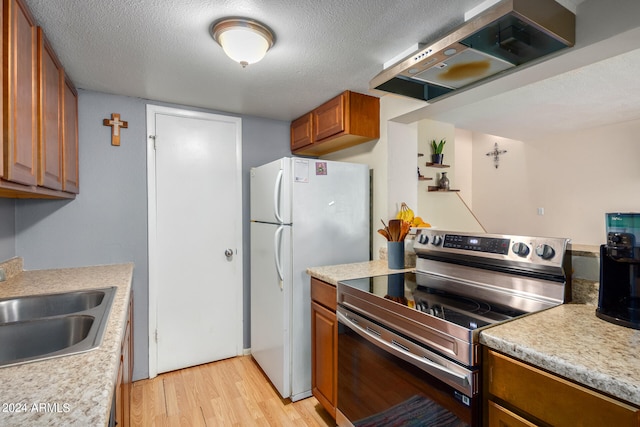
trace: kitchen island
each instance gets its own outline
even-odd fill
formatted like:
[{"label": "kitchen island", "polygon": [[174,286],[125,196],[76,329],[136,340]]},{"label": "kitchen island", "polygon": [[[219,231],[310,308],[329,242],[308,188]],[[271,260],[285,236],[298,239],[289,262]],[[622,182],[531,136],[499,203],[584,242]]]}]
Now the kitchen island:
[{"label": "kitchen island", "polygon": [[7,271],[15,274],[7,274],[8,279],[0,284],[0,298],[28,295],[54,293],[115,286],[117,290],[111,308],[101,345],[97,348],[87,352],[9,367],[0,367],[0,426],[105,426],[109,421],[112,399],[117,381],[123,339],[127,322],[133,270],[133,264],[124,264],[48,270],[22,271],[21,260],[5,263]]}]

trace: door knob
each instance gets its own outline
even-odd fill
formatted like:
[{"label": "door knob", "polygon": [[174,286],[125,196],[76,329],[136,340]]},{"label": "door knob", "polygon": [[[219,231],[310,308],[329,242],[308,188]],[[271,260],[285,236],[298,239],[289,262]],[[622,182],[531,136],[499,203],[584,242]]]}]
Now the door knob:
[{"label": "door knob", "polygon": [[224,253],[227,258],[228,258],[232,257],[233,253],[233,250],[231,249],[226,249]]}]

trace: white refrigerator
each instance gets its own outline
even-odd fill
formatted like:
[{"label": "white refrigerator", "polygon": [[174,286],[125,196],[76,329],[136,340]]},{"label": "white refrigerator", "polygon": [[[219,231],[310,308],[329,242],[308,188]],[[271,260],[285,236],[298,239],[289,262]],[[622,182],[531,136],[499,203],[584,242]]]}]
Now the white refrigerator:
[{"label": "white refrigerator", "polygon": [[294,401],[311,396],[310,278],[306,273],[307,268],[321,266],[365,261],[369,260],[370,224],[369,169],[367,165],[304,158],[286,157],[253,169],[250,173],[251,247],[251,353],[282,397]]}]

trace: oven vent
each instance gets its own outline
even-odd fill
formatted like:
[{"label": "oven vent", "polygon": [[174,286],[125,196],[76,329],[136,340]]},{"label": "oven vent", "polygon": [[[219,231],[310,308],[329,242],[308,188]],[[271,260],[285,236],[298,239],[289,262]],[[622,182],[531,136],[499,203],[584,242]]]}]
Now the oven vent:
[{"label": "oven vent", "polygon": [[554,0],[503,0],[471,19],[442,39],[419,50],[375,76],[370,83],[370,89],[398,94],[422,100],[431,101],[457,90],[467,87],[499,74],[512,72],[521,66],[574,45],[575,41],[575,15]]}]

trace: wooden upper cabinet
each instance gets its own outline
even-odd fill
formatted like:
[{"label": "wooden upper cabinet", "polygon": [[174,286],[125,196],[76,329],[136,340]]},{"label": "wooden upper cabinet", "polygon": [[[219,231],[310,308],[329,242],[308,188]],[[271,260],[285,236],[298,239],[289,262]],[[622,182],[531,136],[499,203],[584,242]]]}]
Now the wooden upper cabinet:
[{"label": "wooden upper cabinet", "polygon": [[55,53],[46,38],[42,29],[38,27],[38,89],[39,93],[38,114],[38,185],[57,190],[62,190],[63,170],[62,108],[62,101],[64,81],[64,71]]},{"label": "wooden upper cabinet", "polygon": [[291,125],[291,149],[294,154],[317,156],[329,153],[343,149],[379,138],[380,123],[379,104],[379,98],[349,91],[345,91],[307,114],[293,121]]},{"label": "wooden upper cabinet", "polygon": [[346,126],[349,118],[345,113],[345,104],[348,94],[341,94],[315,109],[312,113],[315,125],[314,136],[314,141],[320,141],[345,131]]},{"label": "wooden upper cabinet", "polygon": [[312,144],[313,138],[312,113],[308,113],[303,116],[295,120],[291,124],[291,150],[294,151]]},{"label": "wooden upper cabinet", "polygon": [[76,89],[71,81],[67,78],[64,83],[63,88],[63,120],[63,128],[62,130],[64,151],[63,158],[63,190],[70,193],[79,193],[79,168],[78,157],[79,153],[78,124],[78,108],[77,101],[78,95]]},{"label": "wooden upper cabinet", "polygon": [[[0,112],[3,122],[3,131],[0,140],[0,197],[21,198],[74,198],[78,190],[78,174],[77,93],[70,81],[65,79],[64,70],[42,29],[38,28],[24,0],[2,0],[2,30],[0,34],[3,64],[0,70],[2,97]],[[65,145],[66,137],[70,142]]]},{"label": "wooden upper cabinet", "polygon": [[4,164],[3,179],[27,185],[37,185],[37,82],[37,28],[34,20],[26,6],[21,0],[3,0],[3,53],[4,83],[3,110]]},{"label": "wooden upper cabinet", "polygon": [[[2,98],[2,102],[0,102],[0,120],[2,120],[3,126],[3,130],[0,134],[0,182],[5,177],[4,156],[5,147],[4,134],[4,106],[5,102],[4,89],[4,65],[0,67],[0,97]],[[2,49],[2,60],[4,63],[4,53],[5,47],[4,38],[5,40],[4,31],[5,27],[4,20],[5,22],[4,13],[4,3],[3,6],[3,11],[0,15],[0,49]]]}]

